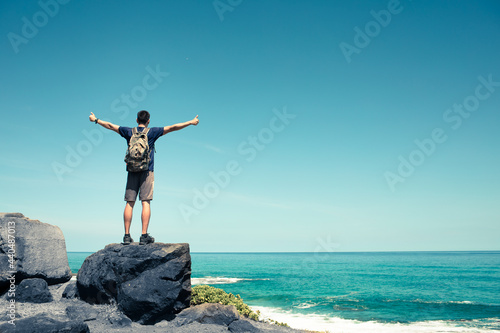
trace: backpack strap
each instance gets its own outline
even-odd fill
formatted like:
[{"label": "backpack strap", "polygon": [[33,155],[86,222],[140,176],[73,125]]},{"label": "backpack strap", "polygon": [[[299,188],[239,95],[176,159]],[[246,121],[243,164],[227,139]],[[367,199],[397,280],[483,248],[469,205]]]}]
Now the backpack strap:
[{"label": "backpack strap", "polygon": [[136,134],[138,132],[136,127],[133,127],[132,130],[132,135]]},{"label": "backpack strap", "polygon": [[[146,135],[146,139],[147,137],[147,135],[150,129],[151,128],[146,127],[142,132],[143,133]],[[149,147],[148,150],[149,151],[151,151],[151,147]],[[156,151],[156,149],[154,148],[155,153]],[[148,145],[149,146],[149,142]],[[154,147],[154,145],[152,146]]]}]

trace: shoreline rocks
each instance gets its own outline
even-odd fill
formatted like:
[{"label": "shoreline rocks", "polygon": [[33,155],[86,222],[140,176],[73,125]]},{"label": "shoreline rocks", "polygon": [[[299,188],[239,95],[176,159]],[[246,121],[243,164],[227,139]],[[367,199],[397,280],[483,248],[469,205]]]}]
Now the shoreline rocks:
[{"label": "shoreline rocks", "polygon": [[[191,293],[191,259],[188,244],[173,244],[155,243],[141,246],[136,243],[126,246],[119,244],[111,244],[87,258],[78,273],[76,281],[72,280],[67,258],[64,236],[59,228],[42,222],[27,219],[21,213],[0,213],[0,308],[8,309],[7,313],[0,313],[0,332],[30,332],[113,333],[127,332],[136,333],[215,333],[219,332],[246,333],[305,333],[302,331],[256,321],[241,316],[233,305],[223,305],[216,303],[206,303],[190,307]],[[15,285],[10,284],[13,280],[9,260],[9,236],[15,232],[15,249],[14,262],[17,269]]]}]

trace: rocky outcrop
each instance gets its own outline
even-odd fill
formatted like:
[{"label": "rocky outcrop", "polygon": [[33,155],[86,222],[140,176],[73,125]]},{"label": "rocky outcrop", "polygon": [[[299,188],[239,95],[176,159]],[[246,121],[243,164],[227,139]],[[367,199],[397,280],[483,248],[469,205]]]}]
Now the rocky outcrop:
[{"label": "rocky outcrop", "polygon": [[[46,281],[50,285],[69,281],[71,277],[71,272],[68,263],[65,240],[62,231],[56,226],[26,218],[23,214],[17,213],[0,213],[0,293],[4,292],[8,287],[10,283],[8,279],[11,275],[8,271],[16,271],[15,277],[17,284],[25,279],[34,278],[40,278]],[[9,259],[13,259],[13,267],[10,266]],[[9,253],[13,254],[13,257],[9,258]]]},{"label": "rocky outcrop", "polygon": [[182,332],[186,329],[186,332],[204,332],[203,328],[211,328],[205,332],[217,332],[219,331],[237,333],[295,333],[304,332],[285,327],[270,324],[249,319],[240,315],[234,305],[224,305],[216,303],[206,303],[193,306],[182,311],[169,323],[168,332]]},{"label": "rocky outcrop", "polygon": [[79,297],[89,303],[94,304],[105,304],[115,300],[120,310],[132,320],[142,324],[153,324],[163,319],[172,319],[174,315],[189,306],[191,289],[190,277],[191,271],[191,261],[188,244],[174,244],[154,243],[142,246],[135,244],[127,245],[111,244],[88,257],[84,262],[77,276],[77,285]]}]

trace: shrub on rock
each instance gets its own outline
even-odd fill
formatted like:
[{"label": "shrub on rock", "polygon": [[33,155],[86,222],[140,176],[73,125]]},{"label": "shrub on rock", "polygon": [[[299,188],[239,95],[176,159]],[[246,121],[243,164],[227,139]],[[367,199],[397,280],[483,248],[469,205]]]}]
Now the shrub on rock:
[{"label": "shrub on rock", "polygon": [[253,312],[248,305],[244,303],[240,295],[233,295],[232,293],[228,293],[221,289],[217,288],[207,285],[197,285],[192,288],[191,305],[194,305],[206,303],[217,303],[225,305],[234,305],[240,314],[244,316],[254,320],[258,320],[260,313],[258,312]]}]

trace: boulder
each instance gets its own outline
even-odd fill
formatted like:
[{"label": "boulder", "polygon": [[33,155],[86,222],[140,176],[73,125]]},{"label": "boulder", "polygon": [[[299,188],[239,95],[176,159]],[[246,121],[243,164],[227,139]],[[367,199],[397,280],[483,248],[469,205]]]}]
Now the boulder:
[{"label": "boulder", "polygon": [[21,282],[16,289],[16,294],[15,298],[18,302],[41,303],[47,303],[53,301],[53,297],[49,290],[47,282],[45,280],[38,278],[33,278],[31,279],[26,279]]},{"label": "boulder", "polygon": [[5,333],[14,333],[16,332],[31,333],[89,333],[90,331],[88,326],[82,321],[60,321],[50,318],[44,314],[40,314],[35,316],[16,320],[15,325],[7,323],[0,325],[0,332]]},{"label": "boulder", "polygon": [[131,319],[142,324],[153,324],[164,319],[172,319],[174,315],[189,306],[191,295],[191,284],[190,280],[191,268],[191,260],[189,250],[189,244],[174,244],[154,243],[146,245],[130,244],[131,245],[112,244],[86,258],[77,275],[77,285],[79,297],[91,304],[103,304],[116,302],[120,310]]},{"label": "boulder", "polygon": [[[40,278],[45,280],[49,285],[62,283],[70,280],[71,274],[67,257],[65,240],[62,231],[56,226],[29,219],[20,213],[0,213],[0,293],[4,292],[10,285],[8,278],[12,275],[8,271],[16,271],[15,277],[17,283],[29,278]],[[13,259],[11,267],[9,263],[9,259]],[[9,253],[13,254],[13,258],[9,258]]]}]

